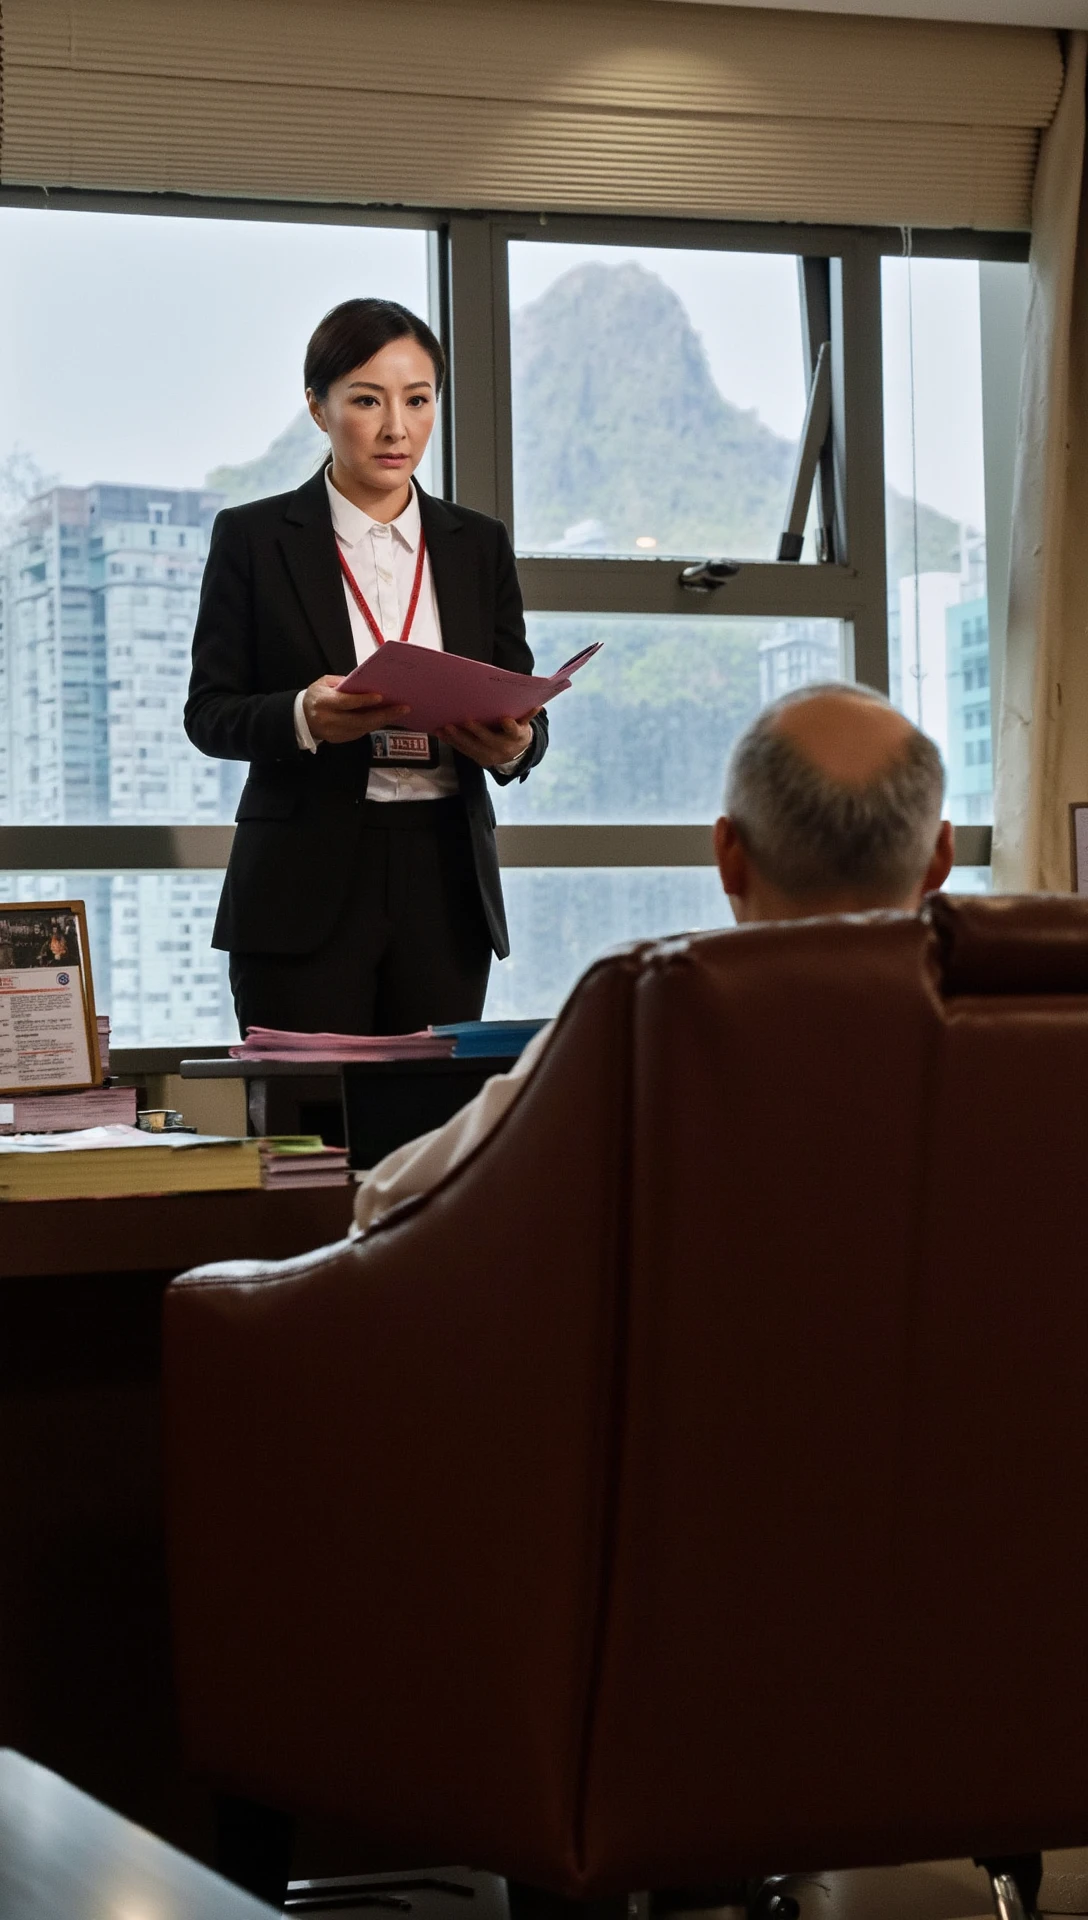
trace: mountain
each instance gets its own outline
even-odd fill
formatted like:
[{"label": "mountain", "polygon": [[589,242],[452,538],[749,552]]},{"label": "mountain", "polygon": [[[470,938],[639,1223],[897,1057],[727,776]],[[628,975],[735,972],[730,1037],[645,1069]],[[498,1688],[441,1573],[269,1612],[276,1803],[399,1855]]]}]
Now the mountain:
[{"label": "mountain", "polygon": [[724,399],[714,382],[705,351],[681,300],[654,274],[634,262],[611,267],[592,262],[571,270],[512,319],[513,436],[519,548],[539,551],[558,543],[577,523],[598,522],[611,550],[629,550],[638,536],[654,538],[662,551],[771,554],[783,521],[794,451],[755,416]]},{"label": "mountain", "polygon": [[315,425],[307,409],[303,408],[262,454],[243,464],[221,466],[210,471],[205,480],[205,487],[225,495],[225,504],[231,506],[294,489],[316,471],[326,444],[324,436]]},{"label": "mountain", "polygon": [[[771,558],[777,551],[794,463],[794,446],[720,394],[701,341],[681,300],[658,276],[635,262],[611,266],[592,263],[574,268],[512,317],[513,444],[518,548],[525,552],[552,549],[630,551],[639,536],[655,538],[660,551]],[[205,484],[233,505],[298,486],[316,470],[326,441],[303,408],[260,457],[210,471]],[[920,503],[918,534],[920,571],[959,570],[960,529],[956,521]],[[911,502],[888,490],[889,579],[915,572]]]},{"label": "mountain", "polygon": [[[519,549],[537,551],[580,544],[624,552],[639,535],[654,537],[661,551],[771,558],[777,553],[793,470],[795,446],[720,394],[703,346],[682,302],[659,277],[635,262],[612,267],[592,263],[570,271],[512,318],[513,442]],[[919,570],[959,570],[960,530],[956,521],[919,504]],[[912,515],[909,501],[888,489],[889,577],[914,572]]]}]

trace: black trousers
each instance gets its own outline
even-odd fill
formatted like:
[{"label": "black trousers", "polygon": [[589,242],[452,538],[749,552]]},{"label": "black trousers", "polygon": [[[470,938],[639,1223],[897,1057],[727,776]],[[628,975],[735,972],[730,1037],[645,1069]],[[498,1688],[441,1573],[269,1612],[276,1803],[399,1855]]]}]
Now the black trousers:
[{"label": "black trousers", "polygon": [[415,1031],[428,1025],[481,1017],[493,952],[481,904],[464,805],[457,797],[435,801],[363,803],[364,828],[345,908],[330,937],[314,951],[299,955],[230,953],[230,980],[241,1033],[252,1025],[307,1032],[392,1033]]}]

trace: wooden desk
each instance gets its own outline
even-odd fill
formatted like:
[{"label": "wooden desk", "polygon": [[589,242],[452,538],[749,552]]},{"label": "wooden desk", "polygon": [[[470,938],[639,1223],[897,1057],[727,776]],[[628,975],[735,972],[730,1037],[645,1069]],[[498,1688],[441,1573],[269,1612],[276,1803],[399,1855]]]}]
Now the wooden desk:
[{"label": "wooden desk", "polygon": [[6,1920],[101,1920],[104,1915],[154,1915],[156,1920],[268,1920],[274,1911],[104,1807],[53,1774],[10,1751],[0,1752],[0,1911]]},{"label": "wooden desk", "polygon": [[282,1258],[342,1238],[350,1224],[353,1187],[319,1188],[296,1192],[234,1192],[33,1203],[0,1203],[0,1282],[22,1276],[138,1273],[159,1275],[162,1281],[206,1261],[239,1258]]},{"label": "wooden desk", "polygon": [[164,1562],[160,1457],[160,1306],[167,1281],[188,1267],[223,1258],[285,1257],[340,1239],[350,1225],[351,1187],[283,1194],[256,1192],[0,1205],[0,1745],[14,1747],[190,1853],[211,1858],[210,1797],[184,1774],[175,1726]]}]

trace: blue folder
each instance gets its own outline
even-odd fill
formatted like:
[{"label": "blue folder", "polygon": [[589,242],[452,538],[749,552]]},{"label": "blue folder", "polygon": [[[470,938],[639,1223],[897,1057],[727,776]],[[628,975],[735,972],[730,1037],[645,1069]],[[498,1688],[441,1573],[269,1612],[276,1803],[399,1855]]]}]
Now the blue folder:
[{"label": "blue folder", "polygon": [[547,1022],[543,1019],[499,1020],[451,1023],[434,1027],[435,1035],[455,1038],[455,1058],[487,1057],[492,1058],[517,1058],[532,1038]]}]

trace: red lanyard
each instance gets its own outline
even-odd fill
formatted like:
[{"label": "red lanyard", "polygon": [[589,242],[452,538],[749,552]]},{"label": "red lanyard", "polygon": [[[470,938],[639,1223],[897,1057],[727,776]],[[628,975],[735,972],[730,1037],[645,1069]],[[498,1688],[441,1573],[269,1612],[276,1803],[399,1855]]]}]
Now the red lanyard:
[{"label": "red lanyard", "polygon": [[[337,542],[337,549],[340,565],[349,589],[367,624],[377,647],[386,644],[386,639],[346,561],[343,551]],[[426,549],[422,526],[419,534],[418,551],[413,586],[406,616],[399,638],[400,643],[408,641],[414,619],[421,590]]]}]

